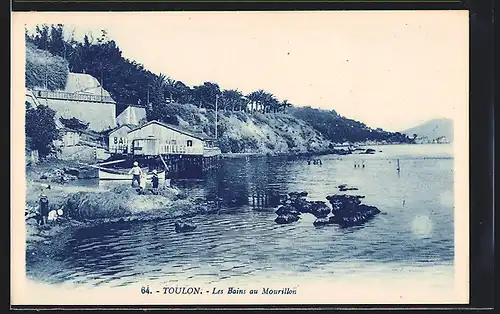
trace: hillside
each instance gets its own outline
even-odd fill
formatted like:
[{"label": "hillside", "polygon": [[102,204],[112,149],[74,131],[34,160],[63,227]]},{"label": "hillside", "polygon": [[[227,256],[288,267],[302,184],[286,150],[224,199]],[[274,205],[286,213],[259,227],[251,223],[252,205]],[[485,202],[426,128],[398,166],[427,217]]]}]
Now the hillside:
[{"label": "hillside", "polygon": [[[218,133],[221,149],[225,153],[285,153],[292,152],[296,153],[317,152],[328,150],[333,144],[308,124],[288,114],[282,113],[265,114],[258,112],[253,113],[224,111],[219,111],[218,116]],[[195,132],[200,132],[211,136],[215,136],[215,111],[210,109],[200,109],[194,105],[171,103],[163,114],[170,117],[167,122],[179,125]]]},{"label": "hillside", "polygon": [[69,73],[68,62],[63,58],[52,54],[47,51],[36,48],[32,43],[26,43],[26,61],[25,82],[26,88],[45,87],[45,80],[47,80],[47,88],[50,90],[56,90],[65,88]]},{"label": "hillside", "polygon": [[443,119],[433,119],[421,124],[406,130],[402,132],[412,138],[416,133],[417,139],[421,142],[431,142],[440,138],[445,137],[451,142],[453,142],[453,121],[449,119],[441,118]]},{"label": "hillside", "polygon": [[405,135],[398,132],[387,132],[381,129],[373,129],[358,121],[341,116],[333,110],[329,111],[328,110],[316,109],[309,107],[293,107],[288,110],[289,113],[298,119],[302,120],[307,123],[313,128],[321,133],[327,139],[336,143],[342,143],[346,142],[357,143],[374,142],[397,143],[411,143],[412,141]]},{"label": "hillside", "polygon": [[[26,58],[33,59],[38,66],[26,67],[27,76],[33,77],[27,87],[38,86],[43,82],[40,75],[45,69],[45,65],[39,60],[53,60],[46,67],[54,72],[54,83],[49,84],[49,88],[76,92],[85,87],[85,92],[95,94],[100,90],[99,83],[96,79],[86,80],[85,76],[102,78],[104,88],[117,103],[113,115],[121,112],[129,104],[145,104],[147,120],[157,120],[202,131],[211,136],[215,136],[215,105],[219,109],[218,130],[221,148],[224,152],[243,153],[317,152],[327,150],[337,144],[348,142],[353,143],[407,143],[413,141],[403,134],[387,132],[380,129],[372,129],[360,122],[342,116],[333,111],[320,110],[309,107],[297,107],[285,100],[281,100],[269,92],[258,89],[244,96],[240,91],[221,88],[216,82],[205,82],[196,86],[189,86],[162,73],[156,74],[146,69],[138,62],[124,58],[116,42],[108,38],[105,31],[98,40],[89,39],[86,35],[82,43],[71,38],[67,40],[62,38],[63,25],[57,25],[39,27],[36,34],[26,37],[29,47]],[[103,107],[93,109],[87,106],[71,106],[79,110],[67,114],[89,123],[93,126]],[[53,106],[56,111],[68,111],[64,106],[54,103]],[[93,127],[94,130],[101,130],[111,123]],[[50,54],[40,49],[48,49]],[[68,66],[72,73],[68,75]]]}]

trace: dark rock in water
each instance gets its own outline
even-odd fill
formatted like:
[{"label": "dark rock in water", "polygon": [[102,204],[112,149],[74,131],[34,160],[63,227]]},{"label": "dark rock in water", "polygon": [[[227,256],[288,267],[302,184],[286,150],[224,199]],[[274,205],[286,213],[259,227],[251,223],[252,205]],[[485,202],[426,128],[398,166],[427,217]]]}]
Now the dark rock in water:
[{"label": "dark rock in water", "polygon": [[377,207],[363,204],[360,204],[359,206],[359,210],[366,215],[371,216],[373,216],[380,213],[381,212]]},{"label": "dark rock in water", "polygon": [[317,218],[313,223],[314,226],[319,226],[332,224],[333,222],[330,218],[326,217],[322,218]]},{"label": "dark rock in water", "polygon": [[310,212],[317,218],[324,218],[328,216],[330,214],[331,210],[325,202],[321,201],[313,201],[315,202],[310,202],[311,206],[311,210]]},{"label": "dark rock in water", "polygon": [[364,154],[373,154],[377,151],[374,149],[369,148],[367,149],[363,152],[361,153]]},{"label": "dark rock in water", "polygon": [[354,195],[331,195],[326,197],[326,198],[330,203],[332,206],[332,212],[336,212],[340,210],[347,211],[355,210],[357,206],[361,203],[361,198],[364,198],[364,196]]},{"label": "dark rock in water", "polygon": [[286,206],[287,205],[294,207],[297,211],[301,213],[305,213],[310,212],[310,205],[306,198],[308,194],[307,192],[292,192],[287,195],[284,196],[281,201],[281,204]]},{"label": "dark rock in water", "polygon": [[275,212],[278,216],[283,215],[291,214],[292,215],[296,215],[296,216],[301,214],[296,208],[290,205],[282,205],[284,206],[280,206]]},{"label": "dark rock in water", "polygon": [[355,187],[351,187],[346,184],[342,184],[338,186],[339,190],[342,191],[356,190],[360,190],[359,189]]},{"label": "dark rock in water", "polygon": [[283,215],[278,215],[280,216],[276,217],[275,222],[278,224],[286,224],[295,222],[299,220],[299,215],[285,214]]},{"label": "dark rock in water", "polygon": [[311,203],[307,201],[304,199],[299,199],[291,203],[291,207],[292,206],[297,210],[302,213],[310,213],[311,211]]},{"label": "dark rock in water", "polygon": [[344,227],[348,227],[362,224],[373,217],[381,211],[374,206],[362,204],[360,200],[364,196],[340,195],[332,195],[327,197],[333,207],[332,212],[335,216],[330,217],[331,221]]},{"label": "dark rock in water", "polygon": [[304,198],[308,196],[308,192],[303,191],[301,192],[291,192],[288,194],[291,199],[302,198]]},{"label": "dark rock in water", "polygon": [[193,231],[195,228],[196,230],[196,224],[195,226],[192,222],[178,221],[175,224],[175,230],[177,233]]}]

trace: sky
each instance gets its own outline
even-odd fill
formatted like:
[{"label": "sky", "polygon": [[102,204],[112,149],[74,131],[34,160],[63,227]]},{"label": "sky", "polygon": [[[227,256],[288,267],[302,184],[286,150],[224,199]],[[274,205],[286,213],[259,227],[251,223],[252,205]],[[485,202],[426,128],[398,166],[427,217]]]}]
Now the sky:
[{"label": "sky", "polygon": [[77,38],[90,31],[97,38],[101,29],[107,29],[109,39],[115,40],[125,57],[142,64],[151,72],[164,74],[191,86],[207,81],[216,82],[224,89],[238,89],[245,93],[260,89],[272,93],[281,100],[286,99],[293,105],[335,110],[341,115],[361,121],[371,127],[380,127],[389,131],[401,131],[434,118],[455,119],[457,112],[466,108],[468,101],[468,16],[466,11],[318,11],[310,12],[155,12],[30,13],[28,27],[38,23],[61,23],[74,30]]}]

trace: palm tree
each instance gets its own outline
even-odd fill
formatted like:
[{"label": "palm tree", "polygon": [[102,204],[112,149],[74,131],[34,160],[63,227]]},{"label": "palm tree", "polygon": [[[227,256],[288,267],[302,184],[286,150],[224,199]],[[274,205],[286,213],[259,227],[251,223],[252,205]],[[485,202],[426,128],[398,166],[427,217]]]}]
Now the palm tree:
[{"label": "palm tree", "polygon": [[176,91],[176,87],[177,81],[173,79],[170,77],[166,77],[165,79],[165,83],[166,91],[168,92],[169,96],[170,103],[174,102],[173,95]]},{"label": "palm tree", "polygon": [[239,105],[239,109],[240,111],[243,110],[245,112],[247,112],[248,108],[249,100],[246,96],[242,96],[241,99],[241,101]]},{"label": "palm tree", "polygon": [[263,106],[264,105],[264,101],[266,97],[266,92],[261,89],[260,90],[254,91],[247,95],[247,97],[251,104],[251,108],[250,111],[253,112],[257,110]]},{"label": "palm tree", "polygon": [[283,100],[280,104],[281,109],[283,113],[285,113],[287,108],[292,107],[292,104],[288,102],[288,100],[284,99],[286,100]]},{"label": "palm tree", "polygon": [[225,109],[229,109],[233,112],[237,107],[241,107],[242,97],[243,96],[241,92],[237,90],[224,90],[222,94],[221,103],[223,108]]},{"label": "palm tree", "polygon": [[166,76],[162,73],[160,73],[156,78],[155,76],[154,82],[156,87],[163,91],[165,90],[167,85]]},{"label": "palm tree", "polygon": [[279,106],[279,102],[275,96],[270,93],[266,93],[265,95],[264,104],[264,112],[276,112]]}]

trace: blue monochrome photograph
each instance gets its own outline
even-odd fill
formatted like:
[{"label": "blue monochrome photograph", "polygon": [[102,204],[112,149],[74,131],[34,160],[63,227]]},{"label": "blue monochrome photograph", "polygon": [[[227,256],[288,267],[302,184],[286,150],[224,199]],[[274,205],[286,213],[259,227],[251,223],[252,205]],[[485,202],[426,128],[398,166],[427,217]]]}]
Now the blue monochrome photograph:
[{"label": "blue monochrome photograph", "polygon": [[[467,108],[468,98],[468,18],[466,12],[214,12],[126,13],[19,13],[16,17],[19,30],[17,61],[21,63],[20,94],[13,106],[20,112],[15,124],[24,125],[25,170],[24,220],[15,232],[25,234],[23,257],[25,281],[39,292],[21,293],[33,303],[69,304],[101,302],[140,304],[242,304],[448,303],[467,302],[468,247],[460,243],[468,238]],[[70,291],[88,291],[101,301]]]}]

